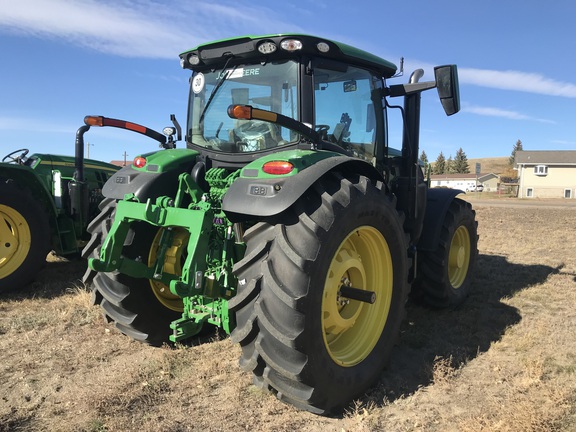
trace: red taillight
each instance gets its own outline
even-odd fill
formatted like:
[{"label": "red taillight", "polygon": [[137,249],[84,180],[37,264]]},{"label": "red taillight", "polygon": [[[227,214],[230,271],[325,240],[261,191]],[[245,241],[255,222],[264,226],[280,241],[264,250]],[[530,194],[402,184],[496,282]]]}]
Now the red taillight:
[{"label": "red taillight", "polygon": [[146,164],[147,162],[145,158],[140,156],[139,156],[135,158],[133,162],[133,165],[138,168],[143,168]]},{"label": "red taillight", "polygon": [[264,164],[262,169],[265,173],[275,175],[284,175],[290,173],[294,169],[294,165],[292,163],[285,161],[272,161]]}]

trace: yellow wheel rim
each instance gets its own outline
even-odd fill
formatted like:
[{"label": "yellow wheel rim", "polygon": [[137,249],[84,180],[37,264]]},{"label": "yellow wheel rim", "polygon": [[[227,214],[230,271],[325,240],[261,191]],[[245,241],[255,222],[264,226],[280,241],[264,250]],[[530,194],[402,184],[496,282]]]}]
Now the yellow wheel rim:
[{"label": "yellow wheel rim", "polygon": [[[363,226],[350,233],[340,245],[333,257],[328,271],[323,293],[322,306],[322,327],[324,343],[331,358],[341,366],[350,367],[360,363],[372,352],[383,332],[389,313],[393,288],[393,263],[388,245],[383,235],[373,227]],[[339,291],[342,285],[375,292],[376,300],[374,304],[366,303],[341,297]]]},{"label": "yellow wheel rim", "polygon": [[0,205],[0,278],[6,277],[18,269],[23,263],[30,252],[31,242],[31,235],[30,228],[25,218],[17,211],[10,207],[4,205]]},{"label": "yellow wheel rim", "polygon": [[[166,251],[164,263],[164,272],[176,275],[181,277],[182,271],[183,256],[186,251],[189,238],[189,232],[181,228],[173,228],[173,238],[171,246]],[[156,297],[166,308],[179,312],[183,312],[183,303],[182,298],[172,293],[167,285],[159,281],[154,280],[150,280],[151,287]],[[153,241],[148,259],[149,266],[155,263],[161,237],[164,229],[160,229],[156,235]]]},{"label": "yellow wheel rim", "polygon": [[469,232],[465,226],[460,226],[455,232],[451,244],[449,254],[448,273],[451,286],[456,289],[461,287],[468,273],[469,264],[471,255],[471,248]]}]

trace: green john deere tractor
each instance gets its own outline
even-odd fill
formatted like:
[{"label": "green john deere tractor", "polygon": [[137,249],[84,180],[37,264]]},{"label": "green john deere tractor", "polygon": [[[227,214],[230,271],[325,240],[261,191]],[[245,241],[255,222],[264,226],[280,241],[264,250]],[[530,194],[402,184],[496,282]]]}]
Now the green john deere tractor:
[{"label": "green john deere tractor", "polygon": [[[421,83],[422,70],[415,71],[407,84],[386,85],[386,80],[397,75],[396,65],[348,45],[308,35],[269,35],[242,37],[204,44],[180,55],[182,67],[192,70],[185,147],[143,154],[113,176],[104,187],[100,214],[89,226],[93,238],[82,254],[90,260],[85,282],[94,284],[94,299],[120,331],[137,340],[156,345],[183,340],[199,333],[207,325],[219,326],[242,348],[240,367],[253,374],[255,384],[300,408],[321,414],[339,410],[377,381],[398,335],[409,291],[435,307],[451,307],[463,302],[469,291],[477,257],[477,222],[470,204],[456,197],[462,191],[428,188],[418,161],[420,104],[421,92],[436,88],[448,116],[460,110],[456,65],[435,67],[435,81]],[[403,117],[404,134],[397,150],[388,141],[387,111],[399,108]],[[86,125],[119,125],[120,121],[103,117],[85,117]],[[403,107],[389,105],[388,98],[404,97]]]},{"label": "green john deere tractor", "polygon": [[46,261],[47,254],[51,249],[61,256],[70,256],[79,253],[90,237],[86,230],[88,221],[99,213],[98,205],[103,197],[101,191],[104,184],[119,167],[102,162],[83,158],[83,152],[79,153],[77,148],[76,156],[64,156],[37,153],[28,156],[29,149],[20,149],[12,152],[5,156],[0,164],[0,292],[20,288],[33,280]]}]

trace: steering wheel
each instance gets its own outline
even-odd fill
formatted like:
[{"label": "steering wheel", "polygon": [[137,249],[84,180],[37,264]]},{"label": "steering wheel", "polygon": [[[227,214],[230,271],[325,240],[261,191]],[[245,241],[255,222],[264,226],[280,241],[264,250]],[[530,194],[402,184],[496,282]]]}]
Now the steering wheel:
[{"label": "steering wheel", "polygon": [[247,152],[260,150],[266,147],[266,143],[270,144],[274,140],[274,146],[277,145],[275,137],[273,134],[273,125],[268,122],[256,120],[247,120],[232,130],[234,135],[241,141],[236,143],[242,147],[241,151]]},{"label": "steering wheel", "polygon": [[234,130],[239,137],[244,138],[252,138],[264,135],[270,132],[269,123],[267,122],[256,120],[249,120],[240,125],[236,128]]},{"label": "steering wheel", "polygon": [[[23,164],[23,160],[25,156],[29,153],[29,149],[21,149],[14,151],[5,156],[2,160],[2,162],[14,163],[19,164]],[[15,157],[14,155],[18,153],[22,153],[20,155]]]},{"label": "steering wheel", "polygon": [[315,125],[315,129],[318,133],[320,135],[321,139],[327,139],[327,133],[330,128],[330,126],[325,124],[317,124],[319,125]]}]

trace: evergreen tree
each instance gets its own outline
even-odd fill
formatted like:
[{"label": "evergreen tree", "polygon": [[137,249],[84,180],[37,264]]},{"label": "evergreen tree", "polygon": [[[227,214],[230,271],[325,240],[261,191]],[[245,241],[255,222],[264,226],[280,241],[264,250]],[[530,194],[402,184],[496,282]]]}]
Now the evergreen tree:
[{"label": "evergreen tree", "polygon": [[428,160],[426,153],[422,150],[421,154],[419,158],[422,164],[422,168],[424,176],[424,177],[428,178],[431,173],[431,165]]},{"label": "evergreen tree", "polygon": [[454,173],[470,173],[470,170],[466,155],[462,148],[459,148],[459,149],[456,154],[453,164],[452,168]]},{"label": "evergreen tree", "polygon": [[515,160],[515,156],[517,151],[521,151],[523,150],[522,143],[520,139],[519,138],[513,148],[511,155],[509,158],[509,164],[512,168],[514,166]]},{"label": "evergreen tree", "polygon": [[454,169],[454,162],[452,156],[450,155],[446,162],[445,167],[445,173],[447,174],[451,174],[455,172]]},{"label": "evergreen tree", "polygon": [[445,158],[442,152],[438,155],[438,156],[434,165],[433,173],[436,174],[443,174],[445,173],[446,163]]},{"label": "evergreen tree", "polygon": [[422,150],[421,154],[419,159],[424,163],[424,166],[428,165],[428,159],[426,154],[424,150]]}]

